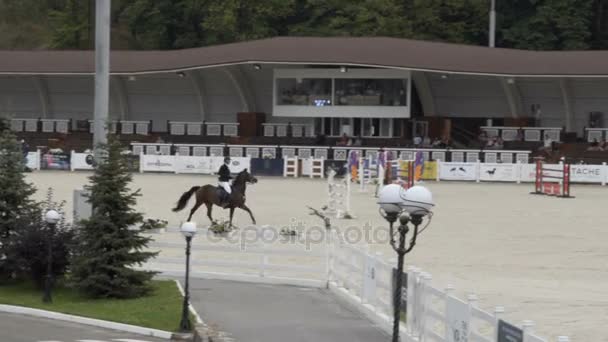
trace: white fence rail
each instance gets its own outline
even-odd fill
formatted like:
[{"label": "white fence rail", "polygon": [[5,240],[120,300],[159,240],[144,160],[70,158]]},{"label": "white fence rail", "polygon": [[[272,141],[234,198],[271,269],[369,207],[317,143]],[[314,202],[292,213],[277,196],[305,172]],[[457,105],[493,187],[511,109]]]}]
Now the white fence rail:
[{"label": "white fence rail", "polygon": [[[323,235],[321,231],[305,233],[316,234],[313,245],[306,245],[309,240],[283,236],[270,242],[264,242],[264,227],[253,230],[247,232],[258,234],[255,240],[236,232],[233,238],[239,238],[232,243],[213,236],[197,236],[193,243],[191,273],[192,277],[211,278],[329,288],[332,293],[352,304],[389,334],[392,330],[394,260],[387,262],[381,253],[373,253],[365,246],[345,243],[344,237],[335,232]],[[469,295],[465,302],[453,295],[453,288],[449,285],[444,289],[433,287],[431,275],[411,265],[407,269],[402,301],[404,321],[401,327],[402,341],[473,342],[495,342],[499,341],[549,342],[533,333],[533,322],[525,321],[520,328],[503,320],[504,307],[496,307],[492,313],[479,309],[476,295]],[[176,233],[173,240],[152,243],[149,249],[160,251],[160,255],[142,267],[169,275],[183,276],[184,260],[183,250],[185,244]],[[219,240],[211,242],[211,238]]]}]

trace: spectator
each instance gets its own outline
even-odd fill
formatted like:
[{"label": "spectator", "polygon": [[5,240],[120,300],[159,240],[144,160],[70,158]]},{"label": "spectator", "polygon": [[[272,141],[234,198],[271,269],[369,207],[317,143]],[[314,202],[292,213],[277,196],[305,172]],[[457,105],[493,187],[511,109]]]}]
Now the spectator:
[{"label": "spectator", "polygon": [[602,151],[604,150],[600,145],[597,140],[598,139],[594,139],[594,140],[587,149],[587,151]]},{"label": "spectator", "polygon": [[338,146],[346,146],[348,142],[349,139],[347,134],[345,133],[343,133],[342,137],[340,139],[337,143]]},{"label": "spectator", "polygon": [[323,146],[326,145],[326,137],[325,135],[321,133],[322,134],[317,134],[315,142],[315,144],[319,146]]},{"label": "spectator", "polygon": [[547,135],[545,135],[544,144],[544,148],[545,150],[552,151],[553,149],[553,140]]},{"label": "spectator", "polygon": [[424,137],[422,143],[423,147],[430,147],[431,145],[431,140],[429,136],[428,135],[424,135],[426,136]]},{"label": "spectator", "polygon": [[443,143],[441,139],[437,137],[438,138],[435,138],[432,144],[432,147],[435,148],[441,148],[443,144]]},{"label": "spectator", "polygon": [[493,138],[488,139],[486,144],[486,148],[492,149],[490,148],[495,148],[497,141],[496,137],[491,137]]},{"label": "spectator", "polygon": [[422,143],[422,138],[418,135],[416,135],[413,140],[414,146],[419,148]]},{"label": "spectator", "polygon": [[502,149],[504,146],[504,142],[502,138],[500,137],[499,137],[496,139],[495,148],[500,149]]},{"label": "spectator", "polygon": [[486,131],[482,130],[478,137],[479,141],[484,145],[486,145],[488,141],[488,136]]},{"label": "spectator", "polygon": [[524,141],[525,135],[524,136],[524,131],[522,127],[520,127],[517,132],[517,141]]},{"label": "spectator", "polygon": [[354,146],[362,146],[362,141],[361,136],[358,136],[355,141],[354,144]]}]

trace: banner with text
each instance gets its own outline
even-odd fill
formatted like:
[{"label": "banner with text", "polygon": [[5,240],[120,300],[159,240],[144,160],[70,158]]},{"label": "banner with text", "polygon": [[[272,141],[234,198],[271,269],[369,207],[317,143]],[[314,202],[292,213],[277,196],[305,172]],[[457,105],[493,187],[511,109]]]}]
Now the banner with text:
[{"label": "banner with text", "polygon": [[[221,157],[184,156],[151,155],[140,155],[140,172],[166,172],[177,173],[200,174],[215,174],[223,163],[225,158]],[[229,166],[232,173],[237,173],[250,168],[251,158],[247,157],[233,157]]]},{"label": "banner with text", "polygon": [[571,182],[594,183],[605,183],[606,179],[604,174],[606,166],[600,165],[571,165]]},{"label": "banner with text", "polygon": [[175,173],[175,156],[165,155],[140,155],[140,172],[168,172]]}]

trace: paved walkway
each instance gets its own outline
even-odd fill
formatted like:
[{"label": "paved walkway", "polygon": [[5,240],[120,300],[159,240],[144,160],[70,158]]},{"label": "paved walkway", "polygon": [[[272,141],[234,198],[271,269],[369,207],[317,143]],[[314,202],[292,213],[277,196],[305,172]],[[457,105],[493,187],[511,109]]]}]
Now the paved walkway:
[{"label": "paved walkway", "polygon": [[258,342],[306,342],[312,341],[319,342],[325,341],[340,342],[367,342],[386,341],[390,338],[352,308],[339,303],[334,296],[327,291],[322,289],[234,282],[218,280],[204,280],[199,279],[191,281],[191,291],[192,303],[205,322],[221,331],[229,332],[237,341]]},{"label": "paved walkway", "polygon": [[0,341],[5,342],[154,342],[167,341],[160,339],[132,334],[68,322],[7,313],[0,313]]}]

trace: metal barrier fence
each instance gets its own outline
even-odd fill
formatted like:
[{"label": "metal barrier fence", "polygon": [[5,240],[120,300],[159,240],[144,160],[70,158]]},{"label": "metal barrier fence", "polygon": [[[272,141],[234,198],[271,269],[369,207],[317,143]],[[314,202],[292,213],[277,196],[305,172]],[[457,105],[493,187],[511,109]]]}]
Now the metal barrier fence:
[{"label": "metal barrier fence", "polygon": [[[193,240],[191,276],[196,277],[328,288],[333,294],[355,306],[367,317],[388,333],[392,332],[393,282],[394,262],[387,262],[381,253],[373,253],[364,245],[355,245],[347,243],[343,236],[332,230],[329,234],[320,229],[305,232],[303,236],[281,236],[269,227],[263,226],[237,231],[231,236],[218,237],[212,234],[200,234]],[[497,306],[492,313],[479,309],[476,295],[469,295],[466,301],[456,297],[451,286],[440,289],[432,285],[432,275],[410,265],[407,269],[407,279],[402,300],[406,302],[401,329],[403,341],[474,342],[548,342],[548,340],[536,335],[531,321],[524,321],[520,327],[501,319],[505,308]],[[141,267],[174,276],[182,276],[184,265],[183,249],[185,245],[180,234],[170,233],[157,236],[163,240],[150,244],[150,250],[160,251],[160,255]],[[562,342],[569,340],[561,335],[557,341]]]}]

